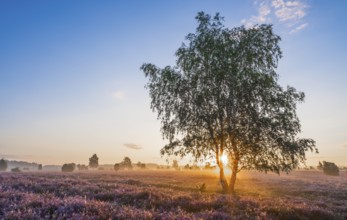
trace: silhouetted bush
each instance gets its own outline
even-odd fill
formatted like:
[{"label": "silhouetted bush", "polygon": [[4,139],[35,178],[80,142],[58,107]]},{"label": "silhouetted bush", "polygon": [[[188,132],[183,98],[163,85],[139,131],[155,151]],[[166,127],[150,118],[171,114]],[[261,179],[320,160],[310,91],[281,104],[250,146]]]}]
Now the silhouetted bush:
[{"label": "silhouetted bush", "polygon": [[139,162],[138,161],[137,166],[138,168],[145,169],[146,168],[146,164]]},{"label": "silhouetted bush", "polygon": [[90,159],[89,157],[89,167],[93,168],[97,168],[99,165],[98,161],[99,159],[95,153]]},{"label": "silhouetted bush", "polygon": [[128,157],[124,157],[124,158],[121,164],[121,168],[132,169],[132,162],[130,158]]},{"label": "silhouetted bush", "polygon": [[6,171],[8,167],[6,160],[2,159],[0,161],[0,171]]},{"label": "silhouetted bush", "polygon": [[88,166],[87,165],[79,164],[78,163],[77,168],[79,171],[88,170]]},{"label": "silhouetted bush", "polygon": [[[126,169],[131,170],[133,168],[131,159],[128,157],[124,157],[123,161],[119,163],[116,163],[114,166],[114,170],[116,171]],[[143,167],[140,161],[139,163],[138,161],[137,166],[142,168]],[[144,166],[145,168],[145,163]]]},{"label": "silhouetted bush", "polygon": [[13,168],[12,167],[11,172],[20,172],[22,171],[18,168],[20,167],[15,167],[17,168]]},{"label": "silhouetted bush", "polygon": [[339,169],[335,163],[331,162],[329,162],[323,161],[322,167],[324,174],[334,176],[338,176],[339,174]]},{"label": "silhouetted bush", "polygon": [[114,170],[117,171],[121,169],[121,167],[119,163],[116,163],[114,166]]},{"label": "silhouetted bush", "polygon": [[64,164],[62,167],[62,172],[73,172],[76,166],[75,163],[70,163],[68,164]]},{"label": "silhouetted bush", "polygon": [[40,170],[41,172],[42,168],[42,164],[39,164],[38,166],[38,170]]}]

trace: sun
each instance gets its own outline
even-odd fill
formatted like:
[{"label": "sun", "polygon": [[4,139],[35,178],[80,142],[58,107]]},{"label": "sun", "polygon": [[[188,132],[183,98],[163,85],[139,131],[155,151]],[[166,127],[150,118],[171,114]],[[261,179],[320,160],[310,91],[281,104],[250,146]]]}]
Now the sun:
[{"label": "sun", "polygon": [[222,162],[225,167],[228,163],[228,159],[227,155],[223,154],[220,159],[221,159]]}]

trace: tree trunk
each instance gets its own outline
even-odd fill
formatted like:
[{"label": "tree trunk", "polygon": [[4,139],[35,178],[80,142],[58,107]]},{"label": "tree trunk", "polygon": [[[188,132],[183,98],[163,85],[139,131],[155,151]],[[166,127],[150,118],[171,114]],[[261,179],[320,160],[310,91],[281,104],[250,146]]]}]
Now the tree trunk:
[{"label": "tree trunk", "polygon": [[218,165],[220,170],[220,174],[219,176],[220,182],[222,186],[223,193],[228,193],[229,191],[229,187],[224,173],[224,169],[223,164],[219,163]]},{"label": "tree trunk", "polygon": [[234,193],[235,192],[235,188],[236,178],[238,170],[238,159],[234,159],[232,168],[232,172],[230,181],[229,186],[229,191],[230,193]]}]

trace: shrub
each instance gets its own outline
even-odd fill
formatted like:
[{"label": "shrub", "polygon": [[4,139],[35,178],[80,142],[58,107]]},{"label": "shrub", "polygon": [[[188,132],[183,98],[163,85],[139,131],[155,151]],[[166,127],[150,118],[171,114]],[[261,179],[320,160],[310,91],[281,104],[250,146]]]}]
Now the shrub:
[{"label": "shrub", "polygon": [[88,166],[87,165],[79,164],[78,163],[77,168],[79,171],[88,170]]},{"label": "shrub", "polygon": [[119,168],[121,168],[119,163],[116,163],[114,166],[114,170],[117,171],[121,169]]},{"label": "shrub", "polygon": [[22,171],[18,168],[20,167],[15,167],[17,168],[13,168],[12,167],[11,172],[20,172]]},{"label": "shrub", "polygon": [[97,168],[99,165],[98,161],[99,159],[95,153],[90,159],[89,157],[89,167],[93,168]]},{"label": "shrub", "polygon": [[2,159],[0,161],[0,171],[6,171],[8,167],[6,160]]},{"label": "shrub", "polygon": [[322,167],[324,174],[334,176],[338,176],[339,174],[339,169],[335,163],[331,162],[329,162],[323,161],[323,165]]},{"label": "shrub", "polygon": [[137,166],[138,168],[145,169],[146,168],[146,164],[139,162],[138,161]]},{"label": "shrub", "polygon": [[125,157],[122,162],[121,164],[121,168],[122,167],[129,169],[132,169],[132,162],[130,158],[129,157]]},{"label": "shrub", "polygon": [[196,185],[197,190],[201,193],[206,191],[206,184],[204,183],[200,185]]},{"label": "shrub", "polygon": [[73,172],[76,166],[75,163],[70,163],[68,164],[64,164],[62,167],[62,172]]},{"label": "shrub", "polygon": [[38,166],[38,170],[42,170],[42,164],[39,164]]}]

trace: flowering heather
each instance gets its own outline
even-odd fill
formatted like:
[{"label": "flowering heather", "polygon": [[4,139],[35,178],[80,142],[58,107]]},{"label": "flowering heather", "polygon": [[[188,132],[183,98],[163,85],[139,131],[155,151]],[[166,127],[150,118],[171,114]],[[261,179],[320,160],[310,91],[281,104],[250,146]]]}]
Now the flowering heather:
[{"label": "flowering heather", "polygon": [[[338,177],[328,177],[319,172],[313,171],[302,171],[287,175],[278,176],[270,174],[262,174],[254,172],[243,172],[238,180],[237,195],[224,195],[219,192],[218,178],[210,171],[125,171],[113,172],[107,171],[99,172],[88,171],[71,173],[47,172],[0,173],[0,219],[347,219],[347,176],[344,174]],[[206,191],[202,193],[195,187],[203,183],[207,184]]]}]

